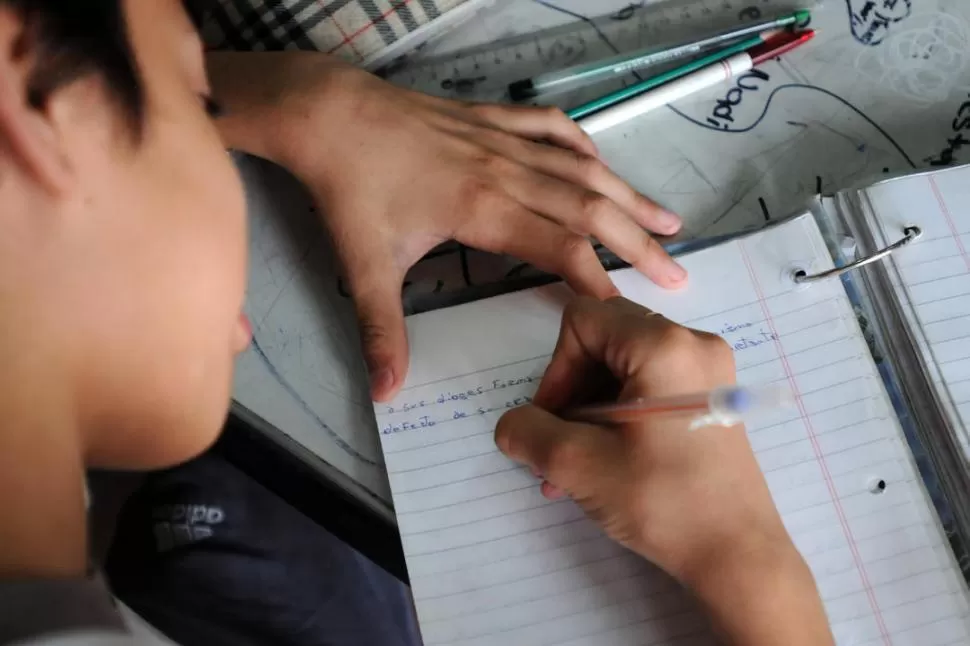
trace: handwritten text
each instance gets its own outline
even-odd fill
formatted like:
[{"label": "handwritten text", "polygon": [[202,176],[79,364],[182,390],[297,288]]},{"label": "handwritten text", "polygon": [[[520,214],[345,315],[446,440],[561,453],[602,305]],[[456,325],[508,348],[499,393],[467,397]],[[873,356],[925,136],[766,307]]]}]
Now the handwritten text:
[{"label": "handwritten text", "polygon": [[732,88],[725,94],[724,98],[716,100],[715,105],[707,122],[719,128],[727,129],[735,122],[734,114],[735,108],[741,105],[746,92],[757,92],[762,84],[770,80],[770,76],[762,70],[753,69],[738,77]]},{"label": "handwritten text", "polygon": [[891,26],[909,17],[912,11],[912,0],[846,0],[850,21],[852,35],[860,43],[869,46],[879,45],[889,33]]},{"label": "handwritten text", "polygon": [[436,406],[454,402],[460,402],[467,401],[487,393],[513,387],[536,383],[542,378],[538,376],[522,376],[505,379],[495,379],[487,386],[481,386],[461,391],[447,391],[440,393],[433,398],[404,403],[397,406],[388,406],[385,410],[385,414],[391,414],[411,411],[416,409]]},{"label": "handwritten text", "polygon": [[388,423],[381,427],[380,432],[385,435],[431,428],[445,423],[468,418],[483,416],[490,413],[503,411],[523,405],[532,401],[531,396],[519,396],[490,407],[481,406],[473,408],[455,408],[448,417],[433,418],[427,415],[415,419],[392,423]]},{"label": "handwritten text", "polygon": [[434,427],[437,423],[428,416],[423,416],[415,420],[407,420],[396,423],[389,423],[380,429],[382,434],[391,434],[406,431],[417,430]]},{"label": "handwritten text", "polygon": [[958,109],[956,115],[951,124],[952,131],[955,133],[955,137],[947,139],[947,145],[940,153],[938,157],[929,157],[924,160],[932,166],[947,166],[954,162],[955,153],[964,147],[970,145],[970,140],[967,139],[964,132],[970,131],[970,100],[962,103]]},{"label": "handwritten text", "polygon": [[719,334],[722,336],[726,334],[749,328],[753,327],[754,324],[749,322],[743,322],[739,323],[728,323],[721,327]]},{"label": "handwritten text", "polygon": [[736,351],[744,351],[761,345],[767,343],[778,340],[778,336],[772,332],[766,332],[760,329],[757,334],[753,334],[749,336],[744,336],[737,340],[730,341],[732,348]]}]

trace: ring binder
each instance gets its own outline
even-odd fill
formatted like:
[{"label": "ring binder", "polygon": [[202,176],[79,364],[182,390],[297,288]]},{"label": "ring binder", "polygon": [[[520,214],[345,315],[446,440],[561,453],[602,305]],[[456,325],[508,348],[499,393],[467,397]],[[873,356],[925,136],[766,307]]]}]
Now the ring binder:
[{"label": "ring binder", "polygon": [[855,261],[845,265],[815,274],[808,274],[803,270],[793,271],[792,278],[796,284],[808,284],[839,276],[858,268],[877,261],[889,255],[896,250],[905,246],[918,239],[922,234],[922,230],[916,226],[908,226],[903,229],[905,237],[867,256],[860,258]]}]

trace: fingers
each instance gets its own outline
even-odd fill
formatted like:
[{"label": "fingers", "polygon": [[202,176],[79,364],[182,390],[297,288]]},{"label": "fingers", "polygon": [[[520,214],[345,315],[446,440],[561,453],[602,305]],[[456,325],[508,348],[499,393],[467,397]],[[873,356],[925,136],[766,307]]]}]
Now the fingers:
[{"label": "fingers", "polygon": [[498,447],[506,456],[541,473],[547,482],[543,487],[543,493],[551,496],[560,495],[564,492],[574,495],[584,488],[585,484],[597,474],[604,473],[612,458],[619,454],[621,440],[618,436],[596,426],[567,422],[535,406],[527,405],[508,412],[500,419],[496,429],[495,440]]},{"label": "fingers", "polygon": [[[676,233],[682,226],[679,218],[637,192],[598,159],[591,142],[576,124],[558,110],[517,106],[479,105],[464,108],[470,111],[483,123],[494,127],[476,129],[475,138],[496,156],[487,169],[505,192],[528,209],[555,221],[583,237],[594,236],[627,262],[661,286],[676,289],[684,284],[686,273],[644,229],[666,235]],[[555,142],[559,147],[528,141],[540,138]]]},{"label": "fingers", "polygon": [[595,236],[620,257],[656,283],[668,289],[682,286],[687,276],[686,271],[668,255],[659,243],[648,234],[613,201],[607,196],[538,172],[527,171],[506,181],[505,190],[526,207],[561,223],[569,229],[583,236]]},{"label": "fingers", "polygon": [[550,500],[557,500],[565,496],[567,494],[564,490],[549,482],[544,480],[540,487],[541,494],[546,498]]},{"label": "fingers", "polygon": [[528,142],[521,142],[521,151],[514,158],[529,167],[606,197],[642,227],[652,232],[663,235],[673,235],[681,229],[682,221],[677,215],[663,208],[634,189],[598,158]]},{"label": "fingers", "polygon": [[376,401],[387,401],[395,396],[403,383],[407,371],[408,355],[408,345],[401,298],[402,276],[393,266],[379,262],[374,258],[369,258],[367,262],[356,264],[347,263],[348,279],[358,318],[365,361],[369,372],[372,398]]},{"label": "fingers", "polygon": [[590,376],[597,374],[599,368],[605,365],[615,378],[623,382],[633,377],[651,352],[658,352],[666,335],[674,335],[681,331],[688,334],[692,332],[673,323],[626,299],[617,298],[602,302],[586,298],[577,298],[565,310],[559,338],[551,360],[534,398],[534,403],[548,410],[558,411],[580,398],[589,385]]},{"label": "fingers", "polygon": [[598,160],[590,156],[524,141],[503,132],[480,132],[479,136],[495,155],[489,168],[507,194],[527,208],[562,224],[572,231],[583,236],[595,236],[623,259],[662,287],[675,288],[682,286],[687,274],[642,227],[667,235],[680,229],[680,219],[636,192]]},{"label": "fingers", "polygon": [[663,208],[634,189],[597,157],[570,149],[565,149],[525,140],[499,131],[479,133],[491,149],[529,168],[607,197],[643,227],[658,234],[669,235],[677,233],[682,228],[682,221],[677,215]]},{"label": "fingers", "polygon": [[476,105],[471,108],[480,119],[500,130],[535,141],[544,140],[556,145],[588,156],[597,157],[598,151],[591,137],[557,107],[542,107],[498,105]]},{"label": "fingers", "polygon": [[509,200],[507,204],[490,209],[490,218],[474,218],[457,234],[460,242],[491,252],[509,254],[532,264],[541,270],[562,276],[577,293],[603,299],[618,295],[618,291],[600,262],[590,242],[585,238],[568,230],[556,223],[535,214]]}]

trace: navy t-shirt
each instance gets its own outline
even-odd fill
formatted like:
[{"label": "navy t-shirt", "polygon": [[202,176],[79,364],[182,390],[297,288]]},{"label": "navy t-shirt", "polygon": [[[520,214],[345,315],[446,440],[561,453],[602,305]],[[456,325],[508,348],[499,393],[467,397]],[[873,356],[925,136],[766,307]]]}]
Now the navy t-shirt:
[{"label": "navy t-shirt", "polygon": [[186,465],[152,476],[124,506],[105,569],[113,593],[153,625],[182,646],[239,646],[269,644],[281,646],[417,646],[421,644],[407,587],[219,456],[210,453]]}]

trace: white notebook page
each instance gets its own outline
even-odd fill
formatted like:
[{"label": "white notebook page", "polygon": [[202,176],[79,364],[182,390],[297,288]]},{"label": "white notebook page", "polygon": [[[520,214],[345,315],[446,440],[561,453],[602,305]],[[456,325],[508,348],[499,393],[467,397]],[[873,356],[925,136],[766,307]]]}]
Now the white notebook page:
[{"label": "white notebook page", "polygon": [[881,183],[866,191],[872,207],[869,226],[878,226],[884,238],[891,240],[901,237],[903,227],[912,223],[924,230],[921,238],[891,256],[903,283],[901,298],[912,305],[912,311],[907,313],[921,332],[916,339],[947,412],[954,421],[966,456],[970,456],[970,325],[970,165],[934,173],[909,177]]},{"label": "white notebook page", "polygon": [[[713,643],[702,615],[672,580],[605,538],[571,501],[545,501],[532,474],[503,457],[493,446],[494,424],[503,411],[526,400],[534,391],[556,341],[565,288],[550,286],[408,318],[412,360],[407,385],[397,401],[375,407],[424,644],[596,646]],[[722,334],[735,349],[741,384],[783,383],[793,389],[798,409],[768,413],[747,426],[750,437],[786,525],[815,574],[839,644],[944,646],[969,642],[966,595],[903,445],[895,419],[839,281],[795,288],[788,277],[796,265],[812,271],[832,266],[813,219],[805,215],[784,225],[681,258],[692,275],[688,289],[666,293],[629,269],[612,274],[623,294],[680,322]],[[884,493],[870,493],[873,478],[887,481]]]}]

